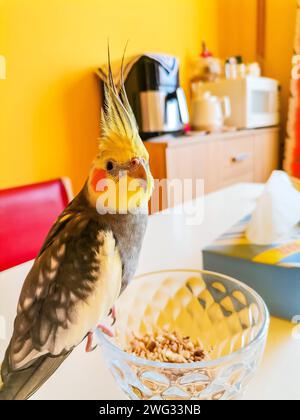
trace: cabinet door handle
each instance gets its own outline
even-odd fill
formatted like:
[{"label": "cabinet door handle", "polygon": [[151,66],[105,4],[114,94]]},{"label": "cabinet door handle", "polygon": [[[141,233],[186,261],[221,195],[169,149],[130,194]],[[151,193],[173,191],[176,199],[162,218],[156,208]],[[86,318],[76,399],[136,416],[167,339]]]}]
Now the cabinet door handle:
[{"label": "cabinet door handle", "polygon": [[246,153],[242,153],[240,154],[235,156],[231,158],[231,161],[234,163],[243,162],[249,159],[250,155],[251,154]]}]

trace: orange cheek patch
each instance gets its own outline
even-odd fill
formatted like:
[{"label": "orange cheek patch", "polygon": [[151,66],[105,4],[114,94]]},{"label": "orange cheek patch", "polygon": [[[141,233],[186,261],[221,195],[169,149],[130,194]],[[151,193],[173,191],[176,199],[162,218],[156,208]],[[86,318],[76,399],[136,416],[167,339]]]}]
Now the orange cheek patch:
[{"label": "orange cheek patch", "polygon": [[91,184],[94,191],[97,191],[97,186],[98,182],[106,178],[107,176],[107,174],[105,170],[103,169],[94,169],[93,176],[92,174]]}]

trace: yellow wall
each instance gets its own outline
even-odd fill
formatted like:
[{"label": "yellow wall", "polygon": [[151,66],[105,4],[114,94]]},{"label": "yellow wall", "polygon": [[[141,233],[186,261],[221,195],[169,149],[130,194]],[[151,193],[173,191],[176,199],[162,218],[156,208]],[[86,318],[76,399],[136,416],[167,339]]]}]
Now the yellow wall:
[{"label": "yellow wall", "polygon": [[217,13],[216,0],[8,0],[0,0],[0,53],[7,57],[7,80],[0,82],[0,188],[66,175],[71,176],[76,192],[85,180],[91,160],[96,152],[100,111],[97,80],[93,74],[93,69],[106,60],[106,41],[110,38],[113,59],[120,57],[126,40],[130,40],[128,55],[145,51],[165,52],[176,55],[181,59],[183,86],[187,86],[187,64],[191,56],[198,52],[200,42],[204,37],[215,51],[218,45],[216,22]]},{"label": "yellow wall", "polygon": [[218,29],[219,51],[222,58],[238,55],[242,55],[246,61],[255,61],[256,57],[256,4],[257,0],[218,0]]}]

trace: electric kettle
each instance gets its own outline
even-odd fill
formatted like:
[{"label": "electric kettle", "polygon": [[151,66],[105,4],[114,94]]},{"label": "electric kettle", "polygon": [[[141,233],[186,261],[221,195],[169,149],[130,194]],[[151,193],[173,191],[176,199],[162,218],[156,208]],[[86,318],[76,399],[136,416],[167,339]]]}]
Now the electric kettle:
[{"label": "electric kettle", "polygon": [[228,96],[221,97],[213,96],[210,92],[206,92],[200,95],[196,95],[192,100],[192,108],[191,125],[193,130],[202,131],[215,131],[220,130],[224,126],[225,122],[231,115],[231,111],[230,100]]}]

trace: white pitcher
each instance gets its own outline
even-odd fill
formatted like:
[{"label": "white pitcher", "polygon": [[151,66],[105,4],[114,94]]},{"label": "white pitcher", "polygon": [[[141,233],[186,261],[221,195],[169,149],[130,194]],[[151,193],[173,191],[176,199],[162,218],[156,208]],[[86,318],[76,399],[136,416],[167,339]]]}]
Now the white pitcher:
[{"label": "white pitcher", "polygon": [[192,116],[191,123],[192,129],[196,130],[200,130],[211,131],[222,129],[227,118],[231,117],[231,112],[230,99],[226,96],[222,97],[212,96],[210,92],[205,92],[205,93],[192,99]]}]

